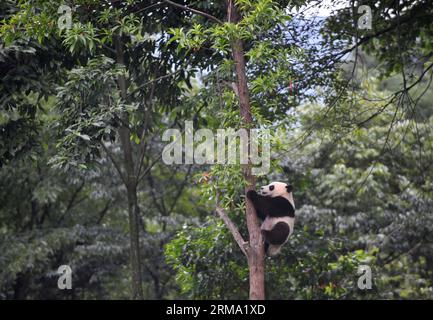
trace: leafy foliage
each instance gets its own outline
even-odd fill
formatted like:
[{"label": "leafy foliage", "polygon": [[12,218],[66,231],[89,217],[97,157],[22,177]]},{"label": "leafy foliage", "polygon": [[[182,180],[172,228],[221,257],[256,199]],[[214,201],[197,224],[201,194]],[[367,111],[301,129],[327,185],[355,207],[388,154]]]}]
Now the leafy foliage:
[{"label": "leafy foliage", "polygon": [[[236,0],[241,22],[227,21],[225,1],[180,1],[176,3],[209,13],[213,18],[158,1],[106,1],[84,0],[68,2],[72,7],[72,28],[58,29],[58,0],[20,1],[5,0],[0,6],[0,299],[128,299],[134,272],[130,266],[131,233],[130,210],[134,205],[139,218],[134,221],[140,245],[141,276],[146,299],[244,299],[248,297],[248,264],[223,222],[212,214],[217,199],[246,240],[244,182],[241,165],[169,166],[159,161],[164,145],[159,137],[166,128],[182,128],[185,120],[193,121],[194,129],[240,128],[241,119],[230,44],[235,40],[243,40],[254,127],[270,130],[271,173],[256,178],[258,186],[278,179],[293,183],[297,214],[295,232],[278,257],[266,259],[266,296],[270,299],[386,299],[432,298],[433,154],[431,67],[432,4],[428,1],[407,2],[383,1],[363,1],[373,9],[373,30],[359,31],[353,19],[357,16],[351,4],[327,18],[308,19],[305,8],[318,1]],[[57,290],[57,268],[66,263],[73,269],[73,291]],[[358,290],[359,265],[371,266],[373,274],[373,290]],[[354,39],[363,46],[350,50]]]}]

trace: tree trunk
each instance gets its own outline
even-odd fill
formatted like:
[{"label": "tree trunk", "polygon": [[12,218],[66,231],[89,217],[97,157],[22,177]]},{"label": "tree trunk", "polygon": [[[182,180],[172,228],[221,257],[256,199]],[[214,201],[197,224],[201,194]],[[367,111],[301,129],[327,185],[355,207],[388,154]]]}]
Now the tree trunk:
[{"label": "tree trunk", "polygon": [[[250,300],[261,300],[265,299],[265,282],[264,278],[265,266],[264,244],[262,238],[260,230],[260,223],[252,203],[247,197],[246,200],[246,218],[249,235],[249,245],[248,258],[250,290],[249,294]],[[242,126],[247,129],[250,129],[252,124],[252,118],[250,104],[249,92],[247,84],[243,44],[241,40],[236,40],[232,42],[232,51],[233,59],[235,64],[237,80],[237,85],[240,107],[240,114],[242,118]],[[255,178],[251,172],[251,164],[249,160],[249,164],[243,166],[243,174],[246,181],[245,194],[255,187]],[[233,0],[228,0],[228,18],[230,22],[237,23],[238,17]]]},{"label": "tree trunk", "polygon": [[[130,259],[132,275],[132,299],[143,299],[142,279],[139,236],[139,213],[140,215],[137,196],[137,178],[135,172],[132,146],[130,139],[130,130],[128,126],[129,121],[127,115],[123,115],[122,118],[122,122],[119,131],[121,146],[123,152],[125,173],[125,183],[127,191],[130,239]],[[125,65],[124,61],[123,44],[120,35],[116,35],[114,39],[117,61],[121,65]],[[118,79],[118,83],[120,90],[122,99],[127,102],[127,86],[125,77],[122,74]]]}]

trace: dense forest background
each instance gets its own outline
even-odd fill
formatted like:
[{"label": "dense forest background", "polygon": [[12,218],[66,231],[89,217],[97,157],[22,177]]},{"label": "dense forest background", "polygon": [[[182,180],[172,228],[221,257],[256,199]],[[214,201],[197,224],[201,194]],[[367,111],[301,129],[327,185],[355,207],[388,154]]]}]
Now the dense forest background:
[{"label": "dense forest background", "polygon": [[[276,180],[292,183],[297,211],[295,232],[278,257],[265,259],[266,299],[433,299],[433,65],[433,1],[378,1],[240,0],[236,1],[22,0],[1,0],[0,11],[0,299],[245,299],[249,297],[248,268],[247,261],[221,218],[215,212],[217,193],[224,209],[246,239],[248,231],[245,219],[244,181],[240,165],[165,164],[160,158],[165,144],[161,137],[167,128],[184,129],[185,121],[193,121],[195,129],[242,128],[232,43],[243,42],[253,127],[271,130],[271,173],[257,177],[256,187]],[[373,289],[361,291],[357,285],[359,265],[371,266]],[[69,265],[72,270],[72,290],[58,290],[60,265]],[[360,28],[358,6],[367,4],[371,9],[371,28]],[[235,5],[239,20],[231,21],[227,9]]]}]

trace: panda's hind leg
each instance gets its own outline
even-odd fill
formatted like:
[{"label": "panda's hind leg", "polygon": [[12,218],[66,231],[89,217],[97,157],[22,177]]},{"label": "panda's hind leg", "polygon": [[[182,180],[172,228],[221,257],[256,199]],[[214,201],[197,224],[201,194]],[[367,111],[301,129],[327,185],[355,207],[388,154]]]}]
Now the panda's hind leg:
[{"label": "panda's hind leg", "polygon": [[280,245],[284,244],[288,237],[290,233],[290,226],[286,223],[282,222],[278,222],[272,229],[273,230],[262,230],[262,234],[266,242],[267,242],[273,245]]}]

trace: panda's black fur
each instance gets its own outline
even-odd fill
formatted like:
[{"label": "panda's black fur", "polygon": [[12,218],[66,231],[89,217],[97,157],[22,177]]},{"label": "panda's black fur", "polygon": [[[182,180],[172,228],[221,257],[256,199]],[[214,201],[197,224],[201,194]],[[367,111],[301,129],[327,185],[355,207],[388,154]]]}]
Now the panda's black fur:
[{"label": "panda's black fur", "polygon": [[281,182],[273,182],[266,186],[261,187],[261,194],[259,194],[253,190],[247,191],[247,196],[252,202],[256,210],[258,216],[262,221],[261,230],[265,243],[266,255],[273,256],[279,253],[282,245],[286,242],[293,231],[295,215],[295,207],[292,192],[292,186]]}]

